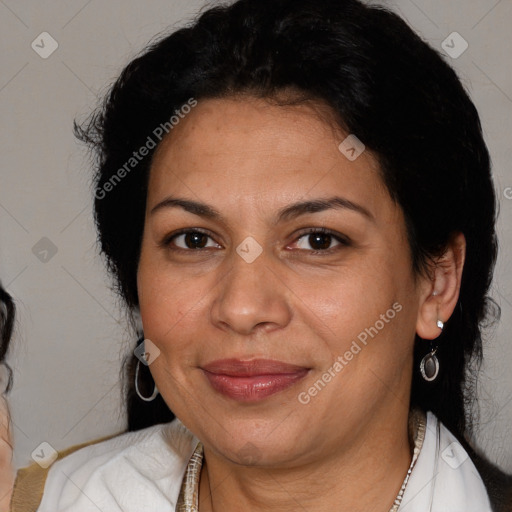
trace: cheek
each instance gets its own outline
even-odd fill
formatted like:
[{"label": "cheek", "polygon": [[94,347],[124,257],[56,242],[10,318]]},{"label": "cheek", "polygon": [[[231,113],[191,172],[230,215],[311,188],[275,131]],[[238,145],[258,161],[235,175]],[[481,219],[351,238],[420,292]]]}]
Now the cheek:
[{"label": "cheek", "polygon": [[319,320],[315,331],[325,331],[329,350],[333,358],[347,353],[347,358],[358,362],[349,364],[356,374],[356,368],[369,367],[381,368],[385,373],[385,365],[392,367],[393,352],[398,349],[402,355],[407,350],[414,333],[414,310],[408,306],[411,299],[411,285],[405,272],[399,277],[392,263],[382,257],[374,266],[369,259],[359,268],[353,268],[350,272],[329,281],[330,292],[327,300],[319,294],[315,299],[318,306],[315,311]]},{"label": "cheek", "polygon": [[142,251],[137,278],[140,313],[145,337],[155,343],[164,354],[174,353],[191,346],[190,339],[206,317],[203,310],[207,294],[210,287],[196,277],[187,276],[174,269],[169,269],[153,256]]},{"label": "cheek", "polygon": [[[173,327],[183,322],[189,307],[186,297],[182,296],[176,292],[175,287],[170,283],[164,279],[160,279],[158,274],[152,274],[146,279],[141,279],[139,287],[139,296],[140,312],[145,336],[155,342],[161,344],[168,338],[174,336]],[[169,292],[174,289],[173,293]]]},{"label": "cheek", "polygon": [[336,273],[326,280],[324,289],[312,288],[310,296],[317,307],[318,313],[332,321],[339,328],[334,331],[343,333],[343,329],[340,325],[365,327],[368,322],[373,322],[378,319],[380,314],[384,313],[392,303],[396,292],[396,288],[389,274],[384,271],[382,264],[372,268],[372,262],[366,258],[362,264]]},{"label": "cheek", "polygon": [[[168,291],[174,289],[170,284],[166,275],[161,272],[159,264],[149,250],[147,250],[143,244],[138,270],[137,278],[138,294],[140,311],[145,337],[157,343],[158,341],[169,328],[172,323],[175,323],[181,314],[177,308],[172,302],[170,297]],[[172,316],[176,316],[174,322]]]}]

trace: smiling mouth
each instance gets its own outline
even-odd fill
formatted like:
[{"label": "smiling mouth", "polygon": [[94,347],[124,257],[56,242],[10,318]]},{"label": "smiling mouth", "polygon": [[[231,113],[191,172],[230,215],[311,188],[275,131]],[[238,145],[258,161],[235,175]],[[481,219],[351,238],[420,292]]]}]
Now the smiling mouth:
[{"label": "smiling mouth", "polygon": [[201,369],[214,390],[227,397],[240,402],[257,402],[289,388],[304,378],[311,369],[278,361],[265,359],[258,359],[246,361],[234,359],[223,359],[204,365]]}]

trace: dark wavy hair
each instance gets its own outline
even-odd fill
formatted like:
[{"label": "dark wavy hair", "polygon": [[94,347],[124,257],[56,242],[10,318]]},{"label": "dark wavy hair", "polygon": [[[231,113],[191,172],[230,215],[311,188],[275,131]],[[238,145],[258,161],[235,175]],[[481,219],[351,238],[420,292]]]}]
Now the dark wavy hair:
[{"label": "dark wavy hair", "polygon": [[[354,133],[379,160],[382,178],[392,199],[400,206],[404,214],[415,275],[428,271],[430,262],[443,253],[451,236],[461,231],[467,240],[467,251],[458,303],[439,340],[440,374],[434,383],[425,382],[418,371],[419,363],[430,345],[416,337],[411,404],[433,412],[460,440],[470,431],[474,417],[475,377],[482,358],[482,326],[500,313],[488,294],[497,254],[495,194],[490,169],[490,160],[477,111],[453,69],[397,15],[384,8],[366,5],[356,0],[241,0],[208,9],[189,26],[157,40],[125,67],[99,109],[83,125],[75,124],[76,135],[96,150],[95,191],[95,216],[101,248],[119,292],[131,310],[138,308],[136,277],[144,222],[148,176],[155,147],[127,173],[126,163],[187,100],[247,95],[286,105],[314,101],[328,105],[343,132]],[[149,404],[138,403],[129,387],[131,429],[173,418],[162,400]],[[134,358],[128,363],[133,377]]]},{"label": "dark wavy hair", "polygon": [[9,392],[12,386],[12,370],[9,365],[5,362],[9,348],[14,328],[15,314],[15,305],[11,297],[0,283],[0,364],[4,364],[7,369],[9,376],[5,392]]}]

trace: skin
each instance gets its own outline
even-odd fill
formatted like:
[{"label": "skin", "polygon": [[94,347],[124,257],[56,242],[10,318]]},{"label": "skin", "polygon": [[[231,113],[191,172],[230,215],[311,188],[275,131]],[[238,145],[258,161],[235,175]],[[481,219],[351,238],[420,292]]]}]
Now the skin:
[{"label": "skin", "polygon": [[[432,340],[441,333],[435,321],[449,319],[458,298],[465,246],[462,234],[454,238],[426,276],[414,276],[402,212],[390,197],[382,181],[376,159],[367,149],[354,161],[349,161],[337,148],[347,135],[334,128],[323,106],[319,105],[277,106],[256,98],[203,99],[173,130],[157,150],[150,173],[146,217],[137,279],[144,333],[161,351],[149,368],[164,400],[180,419],[203,443],[205,456],[200,485],[200,511],[276,510],[355,511],[388,512],[409,468],[412,453],[407,431],[414,334]],[[223,358],[271,358],[311,369],[304,379],[287,389],[250,405],[229,399],[212,389],[201,368],[206,363]],[[332,380],[305,405],[298,400],[349,348],[359,334],[377,322],[396,302],[403,307]],[[338,195],[364,208],[369,216],[347,208],[328,209],[277,222],[277,212],[291,203]],[[206,203],[222,214],[222,220],[207,218],[176,207],[153,208],[170,196]],[[250,264],[235,250],[248,235],[257,241],[263,252]],[[186,228],[207,230],[199,251],[182,236],[169,240],[169,235]],[[348,245],[327,236],[316,243],[304,230],[324,227],[350,240]],[[324,243],[329,249],[320,254],[311,253]]]},{"label": "skin", "polygon": [[10,427],[10,417],[7,403],[4,397],[0,394],[0,511],[3,512],[9,510],[9,505],[14,483],[15,472],[12,466],[12,458],[13,454]]}]

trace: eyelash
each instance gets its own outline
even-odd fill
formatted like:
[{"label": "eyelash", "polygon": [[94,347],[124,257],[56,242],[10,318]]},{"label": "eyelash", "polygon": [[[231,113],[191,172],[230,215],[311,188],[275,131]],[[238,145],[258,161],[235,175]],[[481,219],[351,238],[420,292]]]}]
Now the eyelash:
[{"label": "eyelash", "polygon": [[[312,234],[331,235],[340,245],[328,249],[316,250],[299,249],[299,250],[308,252],[313,255],[322,255],[331,254],[337,250],[351,245],[351,242],[349,238],[326,228],[309,228],[300,233],[294,242],[298,241],[305,236]],[[193,233],[197,233],[205,235],[210,238],[213,239],[209,233],[199,228],[192,229],[184,229],[165,237],[161,244],[164,247],[175,252],[198,252],[208,248],[184,249],[180,247],[171,247],[171,242],[179,236]]]}]

